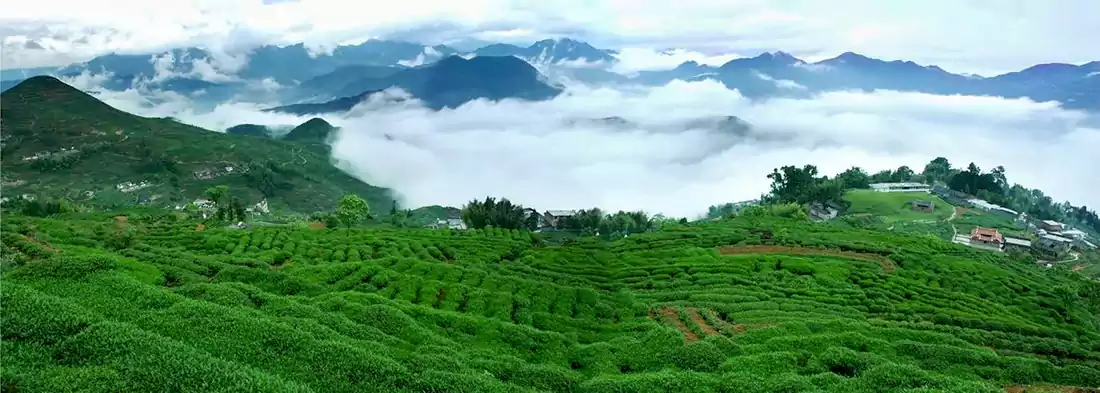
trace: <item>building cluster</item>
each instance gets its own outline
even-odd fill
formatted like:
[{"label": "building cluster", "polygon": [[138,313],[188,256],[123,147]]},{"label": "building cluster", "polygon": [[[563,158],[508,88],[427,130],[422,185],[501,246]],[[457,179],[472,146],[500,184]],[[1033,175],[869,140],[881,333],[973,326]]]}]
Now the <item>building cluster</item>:
[{"label": "building cluster", "polygon": [[978,227],[972,230],[969,237],[970,245],[1005,251],[1017,250],[1022,251],[1032,251],[1046,258],[1061,258],[1073,248],[1086,249],[1094,249],[1098,247],[1089,241],[1085,232],[1074,229],[1067,229],[1063,223],[1050,220],[1044,220],[1035,225],[1033,231],[1037,239],[1033,241],[1027,239],[1004,236],[995,228],[988,228]]}]

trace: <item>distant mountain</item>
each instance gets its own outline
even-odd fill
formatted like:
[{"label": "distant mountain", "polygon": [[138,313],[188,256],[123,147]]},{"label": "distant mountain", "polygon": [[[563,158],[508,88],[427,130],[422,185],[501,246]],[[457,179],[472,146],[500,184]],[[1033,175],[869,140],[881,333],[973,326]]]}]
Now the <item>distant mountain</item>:
[{"label": "distant mountain", "polygon": [[0,94],[0,119],[4,127],[2,149],[4,191],[5,195],[38,194],[64,196],[82,203],[105,205],[124,205],[143,200],[166,204],[183,203],[201,195],[207,187],[224,184],[249,204],[266,198],[272,206],[302,212],[331,209],[342,194],[355,193],[364,197],[374,206],[389,206],[392,202],[389,191],[363,183],[333,166],[328,156],[317,152],[307,144],[206,130],[165,118],[145,118],[118,110],[52,77],[37,75]]},{"label": "distant mountain", "polygon": [[689,61],[681,64],[675,68],[670,70],[648,71],[643,71],[639,72],[634,76],[633,80],[646,84],[653,85],[663,85],[675,80],[698,80],[717,75],[718,68],[706,65],[702,65],[694,61]]},{"label": "distant mountain", "polygon": [[[593,85],[662,85],[674,80],[715,80],[752,98],[783,97],[806,97],[819,92],[842,90],[894,90],[932,93],[1024,97],[1040,101],[1057,100],[1072,109],[1100,110],[1100,61],[1086,64],[1042,64],[1023,70],[989,78],[951,73],[939,67],[901,60],[885,61],[850,52],[812,64],[783,52],[773,52],[730,61],[718,68],[687,61],[670,70],[644,71],[629,76],[611,72],[609,67],[617,62],[616,51],[596,48],[584,42],[565,38],[539,41],[525,47],[508,44],[487,44],[468,53],[447,45],[428,45],[398,41],[371,40],[355,45],[338,46],[327,53],[317,53],[304,45],[264,46],[252,50],[240,70],[226,70],[221,74],[211,73],[213,56],[201,48],[181,48],[157,54],[109,54],[55,71],[56,75],[73,75],[85,71],[113,74],[104,87],[119,90],[137,85],[184,94],[204,102],[218,102],[242,96],[274,103],[327,102],[341,99],[337,109],[356,104],[364,93],[396,86],[417,91],[441,108],[484,95],[468,92],[445,99],[439,94],[424,94],[428,84],[419,70],[432,67],[436,62],[460,54],[464,57],[516,57],[536,66],[543,74],[555,80]],[[10,88],[24,76],[50,72],[46,69],[5,70],[0,90]],[[267,86],[271,80],[286,88],[260,93],[243,90],[252,85]],[[453,91],[452,81],[439,90]],[[458,46],[469,48],[471,42],[461,42]]]},{"label": "distant mountain", "polygon": [[292,129],[288,134],[283,137],[284,140],[302,142],[327,142],[332,131],[336,128],[323,119],[315,117]]},{"label": "distant mountain", "polygon": [[937,94],[955,94],[1024,97],[1039,101],[1056,100],[1073,109],[1100,110],[1100,61],[1083,65],[1057,64],[1040,65],[1018,72],[987,78],[950,73],[937,66],[923,66],[910,61],[885,61],[850,52],[815,63],[809,63],[780,51],[749,58],[734,59],[717,68],[686,61],[672,70],[640,72],[631,79],[642,84],[662,85],[676,79],[685,80],[713,79],[750,97],[758,98],[780,96],[797,97],[819,92],[842,90],[886,90],[909,91]]},{"label": "distant mountain", "polygon": [[565,38],[563,39],[548,39],[539,41],[527,47],[523,47],[507,44],[494,44],[479,48],[471,54],[478,56],[515,56],[532,63],[543,64],[553,64],[568,61],[572,61],[613,63],[617,61],[613,51],[598,49],[584,42]]},{"label": "distant mountain", "polygon": [[[248,80],[271,79],[282,84],[294,84],[335,71],[341,67],[358,65],[395,66],[405,63],[429,63],[457,53],[455,49],[442,45],[429,46],[401,41],[369,40],[359,44],[338,46],[330,53],[314,53],[303,44],[283,46],[266,45],[256,48],[247,54],[247,63],[239,70],[223,70],[226,74]],[[195,77],[197,70],[206,70],[210,67],[196,68],[199,63],[218,64],[207,50],[199,48],[182,48],[154,54],[110,54],[99,56],[87,62],[58,69],[57,74],[70,76],[86,71],[93,73],[109,72],[118,76],[142,76],[151,77],[157,74],[157,63],[165,71]]]},{"label": "distant mountain", "polygon": [[469,60],[458,56],[452,56],[431,65],[406,69],[387,77],[377,78],[365,78],[348,85],[361,93],[321,103],[299,104],[273,108],[272,111],[292,113],[304,115],[311,114],[347,111],[366,98],[390,87],[401,88],[433,109],[453,108],[478,98],[496,101],[504,99],[543,100],[557,96],[562,90],[546,83],[543,76],[533,67],[524,61],[513,57],[475,57]]},{"label": "distant mountain", "polygon": [[270,131],[266,126],[254,124],[240,124],[226,129],[226,133],[237,135],[244,135],[264,137],[270,137]]},{"label": "distant mountain", "polygon": [[315,93],[329,93],[344,90],[348,84],[361,79],[373,79],[389,77],[405,69],[405,67],[397,66],[354,65],[340,67],[329,73],[317,76],[306,81],[299,85],[300,90]]}]

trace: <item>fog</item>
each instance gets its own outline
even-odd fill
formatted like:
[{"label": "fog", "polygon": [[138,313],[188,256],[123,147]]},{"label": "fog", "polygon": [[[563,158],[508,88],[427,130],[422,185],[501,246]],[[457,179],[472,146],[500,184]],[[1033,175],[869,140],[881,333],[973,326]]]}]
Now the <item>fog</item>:
[{"label": "fog", "polygon": [[[406,206],[442,205],[459,206],[472,199],[490,196],[504,197],[541,210],[598,207],[608,210],[642,210],[674,216],[698,216],[710,205],[756,198],[768,190],[767,174],[778,166],[814,164],[825,174],[832,175],[854,165],[872,172],[907,165],[919,172],[933,157],[945,156],[958,168],[973,162],[984,170],[1003,164],[1010,182],[1040,189],[1058,200],[1068,200],[1077,205],[1100,206],[1100,186],[1096,173],[1100,168],[1100,127],[1085,113],[1063,110],[1055,103],[1038,103],[1023,99],[934,95],[885,91],[824,93],[811,99],[775,99],[753,102],[715,82],[675,82],[662,87],[615,90],[574,87],[556,99],[543,102],[472,102],[456,109],[432,112],[414,102],[366,102],[344,115],[320,116],[339,127],[331,154],[340,167],[369,183],[397,190]],[[118,108],[148,116],[169,116],[216,131],[241,123],[284,125],[302,123],[309,118],[259,112],[270,104],[244,103],[223,104],[208,113],[192,109],[185,97],[132,89],[126,92],[98,92],[99,97]],[[684,128],[684,122],[702,117],[734,115],[753,125],[750,132]],[[627,125],[581,120],[613,116],[625,118]]]}]

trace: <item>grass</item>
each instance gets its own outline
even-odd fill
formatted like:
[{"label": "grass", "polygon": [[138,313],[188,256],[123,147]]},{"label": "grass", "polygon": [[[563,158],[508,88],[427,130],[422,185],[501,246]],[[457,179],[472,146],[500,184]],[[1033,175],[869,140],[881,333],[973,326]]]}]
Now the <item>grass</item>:
[{"label": "grass", "polygon": [[[852,215],[865,214],[882,217],[888,223],[903,221],[942,221],[950,217],[953,206],[935,195],[922,192],[879,192],[871,190],[848,190],[843,198],[851,204],[846,214]],[[931,212],[914,211],[911,204],[914,200],[932,201],[935,209]]]},{"label": "grass", "polygon": [[1035,235],[1019,224],[1013,219],[991,213],[973,210],[969,209],[965,209],[962,214],[957,216],[953,223],[957,228],[960,233],[968,233],[976,227],[993,228],[997,229],[1002,235],[1007,236],[1035,240]]},{"label": "grass", "polygon": [[[41,76],[28,79],[1,94],[0,119],[3,123],[4,145],[2,150],[4,189],[6,195],[34,194],[68,198],[81,203],[110,207],[130,206],[146,199],[159,206],[184,203],[200,196],[207,187],[224,184],[250,205],[266,198],[272,208],[303,212],[331,209],[342,194],[355,192],[376,208],[388,208],[392,199],[388,190],[366,184],[334,167],[326,154],[310,145],[261,137],[213,132],[168,119],[144,118],[120,111],[52,77]],[[131,192],[123,192],[116,189],[118,183],[147,181],[151,187]],[[51,157],[29,160],[23,159],[41,153],[56,153]],[[199,172],[213,170],[213,178],[203,179]],[[76,153],[59,151],[71,147]]]},{"label": "grass", "polygon": [[[542,245],[533,233],[494,229],[466,231],[380,228],[317,230],[292,226],[195,230],[196,222],[135,213],[123,224],[116,224],[111,213],[37,218],[6,214],[0,231],[0,301],[3,305],[0,381],[4,391],[39,392],[255,391],[260,392],[498,392],[1004,392],[1004,386],[1100,386],[1099,285],[1068,269],[1039,269],[1028,263],[930,238],[869,231],[770,217],[747,217],[664,227],[661,231],[614,240],[581,237],[561,246]],[[108,248],[117,225],[130,226],[138,241],[125,249]]]}]

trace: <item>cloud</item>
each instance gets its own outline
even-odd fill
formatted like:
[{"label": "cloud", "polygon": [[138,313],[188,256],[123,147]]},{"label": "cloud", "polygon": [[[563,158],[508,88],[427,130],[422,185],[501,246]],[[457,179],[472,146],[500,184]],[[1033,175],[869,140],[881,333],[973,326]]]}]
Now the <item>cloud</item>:
[{"label": "cloud", "polygon": [[[935,64],[954,72],[989,74],[1021,69],[1037,63],[1062,62],[1078,63],[1094,60],[1099,55],[1090,37],[1100,36],[1100,2],[1085,0],[1051,0],[1043,2],[1008,2],[1001,0],[889,2],[870,0],[841,0],[826,2],[807,0],[773,1],[755,0],[612,1],[563,0],[551,3],[514,0],[476,0],[461,2],[408,0],[379,12],[350,12],[345,0],[302,0],[293,2],[184,0],[162,3],[137,0],[116,0],[108,8],[99,3],[58,0],[6,3],[0,22],[5,68],[63,64],[110,52],[153,53],[172,47],[219,46],[242,47],[303,42],[317,49],[377,37],[411,38],[430,44],[473,38],[496,41],[529,43],[545,37],[572,36],[606,48],[678,48],[701,53],[755,53],[783,50],[804,58],[825,58],[850,50],[883,59],[907,59],[923,64]],[[31,41],[45,49],[26,45]]]},{"label": "cloud", "polygon": [[762,80],[773,82],[777,87],[785,89],[801,90],[805,90],[806,87],[794,81],[782,79],[776,79],[766,74],[757,71],[753,71],[755,76]]},{"label": "cloud", "polygon": [[703,65],[720,66],[731,60],[745,56],[730,53],[715,55],[708,55],[703,53],[682,49],[675,49],[660,51],[647,48],[623,48],[614,56],[620,61],[611,69],[616,72],[627,75],[640,71],[651,70],[670,70],[687,61],[694,61]]},{"label": "cloud", "polygon": [[[1003,164],[1011,181],[1042,190],[1057,199],[1090,206],[1100,205],[1100,183],[1088,181],[1100,165],[1100,131],[1095,118],[1048,103],[990,97],[944,96],[886,91],[825,93],[809,99],[775,99],[753,102],[715,82],[675,82],[662,87],[617,89],[575,87],[551,102],[473,102],[456,109],[431,112],[397,90],[387,99],[362,104],[345,116],[323,116],[341,129],[333,146],[333,159],[352,174],[370,183],[397,189],[410,207],[435,204],[458,206],[471,199],[497,195],[540,209],[599,207],[612,210],[642,209],[677,216],[695,216],[709,205],[758,197],[768,189],[767,173],[778,166],[812,164],[828,175],[855,165],[872,172],[907,165],[918,170],[937,155],[946,157],[959,168],[973,161],[985,170]],[[205,114],[180,104],[184,97],[161,97],[159,105],[130,91],[98,93],[107,103],[148,116],[172,116],[197,125],[219,130],[240,123],[295,125],[308,118],[259,112],[260,105],[245,103],[224,104]],[[734,115],[752,124],[750,131],[682,127],[692,119]],[[587,120],[612,116],[625,117],[629,125]]]}]

